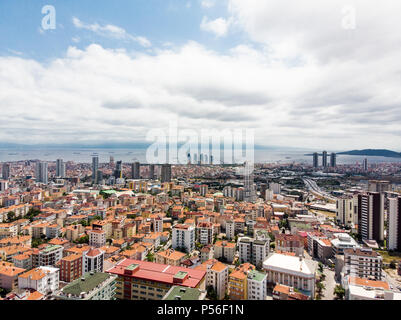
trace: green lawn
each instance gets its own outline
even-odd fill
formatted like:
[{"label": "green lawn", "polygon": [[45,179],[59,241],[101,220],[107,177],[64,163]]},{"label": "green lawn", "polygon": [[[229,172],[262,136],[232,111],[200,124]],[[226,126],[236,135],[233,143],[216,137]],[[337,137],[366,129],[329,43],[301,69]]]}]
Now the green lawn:
[{"label": "green lawn", "polygon": [[399,252],[390,252],[382,250],[376,250],[383,258],[383,262],[385,263],[389,263],[393,260],[396,260],[397,262],[401,261],[401,253]]}]

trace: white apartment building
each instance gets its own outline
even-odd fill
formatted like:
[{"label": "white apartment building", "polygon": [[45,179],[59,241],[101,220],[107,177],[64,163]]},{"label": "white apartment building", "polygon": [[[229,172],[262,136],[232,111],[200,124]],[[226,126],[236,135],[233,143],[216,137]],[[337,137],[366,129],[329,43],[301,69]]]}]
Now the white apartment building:
[{"label": "white apartment building", "polygon": [[222,241],[216,241],[216,242],[213,247],[214,249],[214,258],[217,259],[221,259],[226,262],[228,263],[232,263],[234,259],[236,251],[236,244],[232,242],[229,242],[224,240]]},{"label": "white apartment building", "polygon": [[106,245],[106,232],[103,230],[90,230],[89,233],[89,245],[97,248],[102,247]]},{"label": "white apartment building", "polygon": [[387,238],[387,250],[394,250],[399,251],[401,248],[401,197],[397,197],[393,198],[388,198],[388,215]]},{"label": "white apartment building", "polygon": [[347,276],[343,280],[342,284],[345,290],[345,296],[347,300],[401,300],[401,293],[392,291],[390,288],[388,283],[384,281],[378,281],[352,277]]},{"label": "white apartment building", "polygon": [[197,267],[197,269],[207,271],[206,278],[206,287],[211,286],[215,289],[218,297],[218,299],[223,299],[226,293],[228,286],[228,266],[214,259],[212,259],[205,262],[200,266]]},{"label": "white apartment building", "polygon": [[198,242],[204,245],[206,245],[213,244],[213,240],[214,232],[213,223],[209,222],[200,222],[197,227],[196,230]]},{"label": "white apartment building", "polygon": [[354,199],[352,195],[345,195],[345,196],[338,198],[336,202],[336,217],[337,223],[343,225],[347,226],[351,226],[354,222]]},{"label": "white apartment building", "polygon": [[344,274],[352,277],[359,278],[365,278],[373,280],[381,280],[382,276],[382,257],[375,251],[369,248],[355,248],[353,249],[348,249],[344,250]]},{"label": "white apartment building", "polygon": [[273,191],[274,194],[280,194],[281,192],[281,184],[272,182],[269,185],[269,189]]},{"label": "white apartment building", "polygon": [[225,226],[226,230],[226,235],[227,239],[231,240],[235,238],[235,222],[233,220],[229,220],[227,221]]},{"label": "white apartment building", "polygon": [[274,198],[274,194],[273,190],[269,189],[268,188],[265,192],[265,197],[266,201],[272,201]]},{"label": "white apartment building", "polygon": [[256,270],[252,270],[248,272],[247,277],[248,301],[249,300],[264,300],[266,299],[267,289],[267,274]]},{"label": "white apartment building", "polygon": [[93,248],[83,254],[82,273],[85,273],[93,271],[96,272],[103,272],[104,268],[104,251],[97,248]]},{"label": "white apartment building", "polygon": [[332,245],[333,252],[333,256],[337,255],[338,254],[343,254],[345,249],[348,249],[359,248],[360,246],[349,234],[345,233],[336,233],[332,235],[336,238],[330,240]]},{"label": "white apartment building", "polygon": [[173,249],[181,248],[185,250],[189,253],[193,251],[195,248],[195,227],[192,225],[188,225],[178,224],[173,227],[172,234],[172,245]]},{"label": "white apartment building", "polygon": [[59,269],[51,267],[43,267],[43,266],[31,270],[22,274],[18,278],[18,289],[33,289],[43,294],[46,294],[54,292],[59,289]]},{"label": "white apartment building", "polygon": [[263,240],[259,239],[255,239],[247,237],[243,237],[239,239],[238,244],[239,255],[240,263],[244,263],[248,262],[256,266],[262,266],[263,262],[267,257],[269,255],[270,243],[269,239],[265,239]]}]

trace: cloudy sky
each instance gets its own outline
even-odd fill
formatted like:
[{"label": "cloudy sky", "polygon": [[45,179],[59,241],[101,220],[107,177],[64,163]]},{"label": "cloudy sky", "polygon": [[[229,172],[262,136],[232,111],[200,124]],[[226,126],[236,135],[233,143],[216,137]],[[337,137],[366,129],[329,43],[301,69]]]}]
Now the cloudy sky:
[{"label": "cloudy sky", "polygon": [[[400,151],[401,137],[401,1],[397,0],[191,0],[58,0],[1,0],[0,8],[0,142],[32,144],[142,142],[152,128],[168,128],[169,120],[177,120],[180,129],[218,129],[255,128],[255,142],[260,145],[338,150],[361,148],[387,148]],[[55,29],[44,29],[41,22],[47,15],[41,10],[46,4],[55,7]],[[49,26],[52,20],[46,20],[45,25]]]}]

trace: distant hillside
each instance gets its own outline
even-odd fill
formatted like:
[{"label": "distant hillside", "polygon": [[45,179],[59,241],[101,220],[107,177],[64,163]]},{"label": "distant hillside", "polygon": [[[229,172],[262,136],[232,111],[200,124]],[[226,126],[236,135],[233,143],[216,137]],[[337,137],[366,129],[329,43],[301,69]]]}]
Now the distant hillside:
[{"label": "distant hillside", "polygon": [[354,150],[342,152],[337,153],[337,154],[348,155],[367,156],[375,156],[388,157],[399,158],[401,157],[401,153],[389,150],[383,149],[365,149],[361,150]]}]

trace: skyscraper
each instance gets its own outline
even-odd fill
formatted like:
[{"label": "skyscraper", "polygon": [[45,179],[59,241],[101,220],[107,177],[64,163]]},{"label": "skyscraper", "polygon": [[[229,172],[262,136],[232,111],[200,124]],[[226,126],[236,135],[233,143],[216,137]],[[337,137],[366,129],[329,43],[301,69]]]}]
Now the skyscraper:
[{"label": "skyscraper", "polygon": [[250,202],[254,202],[256,199],[256,195],[254,183],[253,170],[254,169],[253,165],[248,162],[246,162],[244,168],[244,201]]},{"label": "skyscraper", "polygon": [[330,155],[330,167],[335,168],[336,166],[336,153],[332,152]]},{"label": "skyscraper", "polygon": [[132,172],[132,179],[140,179],[140,164],[139,162],[136,162],[132,163],[131,174]]},{"label": "skyscraper", "polygon": [[114,177],[117,179],[122,178],[122,161],[117,161],[116,163],[116,167],[114,173]]},{"label": "skyscraper", "polygon": [[92,159],[92,183],[96,183],[95,184],[98,182],[97,179],[97,172],[99,168],[99,160],[98,156],[93,156]]},{"label": "skyscraper", "polygon": [[387,199],[389,204],[388,213],[387,239],[387,249],[390,250],[401,251],[401,197],[399,196],[397,197]]},{"label": "skyscraper", "polygon": [[10,177],[10,164],[8,163],[3,163],[2,170],[2,176],[3,180],[8,180]]},{"label": "skyscraper", "polygon": [[323,168],[326,168],[328,163],[327,162],[327,151],[323,151],[322,158],[322,164]]},{"label": "skyscraper", "polygon": [[149,169],[149,179],[153,180],[155,176],[155,166],[154,164],[150,164]]},{"label": "skyscraper", "polygon": [[36,178],[36,182],[39,182],[44,184],[48,184],[48,165],[46,162],[42,162],[38,161],[36,164],[35,174]]},{"label": "skyscraper", "polygon": [[318,162],[319,158],[319,154],[316,152],[314,153],[313,154],[313,166],[314,168],[318,168],[319,164]]},{"label": "skyscraper", "polygon": [[167,182],[171,182],[171,164],[163,164],[161,170],[161,181],[162,183]]},{"label": "skyscraper", "polygon": [[59,177],[64,178],[66,175],[65,169],[65,165],[62,159],[57,159],[56,162],[56,177]]},{"label": "skyscraper", "polygon": [[261,183],[260,186],[260,192],[261,196],[265,201],[266,199],[266,191],[268,188],[268,187],[267,183]]},{"label": "skyscraper", "polygon": [[363,169],[364,171],[368,171],[368,161],[366,157],[363,161]]},{"label": "skyscraper", "polygon": [[377,192],[367,192],[369,193],[359,194],[358,197],[358,231],[361,236],[363,240],[369,240],[384,241],[384,194]]}]

